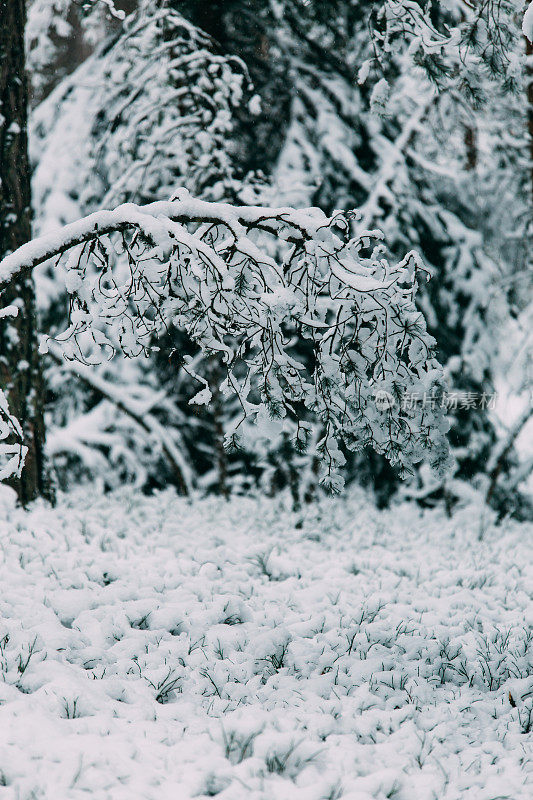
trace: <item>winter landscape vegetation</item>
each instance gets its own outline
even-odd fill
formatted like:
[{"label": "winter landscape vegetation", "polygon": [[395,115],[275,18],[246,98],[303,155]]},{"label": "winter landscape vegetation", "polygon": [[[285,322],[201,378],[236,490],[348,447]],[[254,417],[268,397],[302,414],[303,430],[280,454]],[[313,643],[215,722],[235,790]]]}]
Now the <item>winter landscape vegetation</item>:
[{"label": "winter landscape vegetation", "polygon": [[533,793],[533,312],[531,235],[533,231],[533,4],[513,0],[0,0],[0,799],[189,800],[529,800]]}]

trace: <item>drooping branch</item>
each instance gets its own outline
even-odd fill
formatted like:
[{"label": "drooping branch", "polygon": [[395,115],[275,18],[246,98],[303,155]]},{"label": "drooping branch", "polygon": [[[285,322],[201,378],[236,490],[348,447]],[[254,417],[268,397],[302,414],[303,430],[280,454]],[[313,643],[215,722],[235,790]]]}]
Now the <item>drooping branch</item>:
[{"label": "drooping branch", "polygon": [[487,465],[487,469],[489,480],[485,501],[487,505],[492,498],[496,489],[499,477],[504,467],[506,458],[508,457],[518,437],[533,415],[533,405],[528,405],[509,431],[507,436],[501,441],[495,449]]},{"label": "drooping branch", "polygon": [[[425,455],[438,470],[447,463],[444,410],[438,402],[407,407],[402,402],[407,393],[443,395],[442,372],[433,354],[434,342],[414,304],[418,258],[412,253],[396,265],[385,260],[379,232],[363,230],[350,239],[350,213],[328,218],[318,209],[243,207],[199,201],[182,191],[175,200],[142,206],[125,204],[112,211],[100,211],[20,248],[0,263],[0,286],[21,271],[67,253],[66,289],[70,297],[70,326],[56,338],[67,358],[96,364],[118,347],[129,357],[150,351],[156,338],[171,324],[183,330],[205,354],[221,354],[226,377],[217,390],[237,396],[243,414],[229,435],[233,442],[246,417],[271,428],[298,421],[296,436],[301,436],[300,416],[318,419],[324,435],[316,446],[324,465],[322,480],[333,489],[340,485],[336,469],[345,462],[340,445],[357,450],[370,444],[405,472]],[[205,387],[192,401],[199,404],[211,402],[206,376],[196,376]],[[307,357],[294,345],[307,340]],[[375,401],[384,394],[388,398],[385,404]],[[145,429],[154,425],[143,416]]]},{"label": "drooping branch", "polygon": [[111,233],[120,232],[133,228],[138,229],[148,241],[155,245],[166,239],[169,245],[168,221],[183,223],[201,223],[224,224],[230,229],[235,237],[245,236],[250,228],[262,229],[275,234],[278,227],[285,226],[291,229],[291,241],[313,236],[319,228],[327,226],[329,218],[317,209],[312,209],[313,213],[296,211],[290,208],[271,208],[247,206],[237,207],[224,203],[212,203],[187,197],[179,200],[156,202],[142,206],[131,203],[122,204],[113,210],[101,210],[65,226],[58,231],[41,236],[25,244],[0,262],[0,292],[10,280],[24,269],[31,269],[51,259],[56,258],[78,245],[91,241]]}]

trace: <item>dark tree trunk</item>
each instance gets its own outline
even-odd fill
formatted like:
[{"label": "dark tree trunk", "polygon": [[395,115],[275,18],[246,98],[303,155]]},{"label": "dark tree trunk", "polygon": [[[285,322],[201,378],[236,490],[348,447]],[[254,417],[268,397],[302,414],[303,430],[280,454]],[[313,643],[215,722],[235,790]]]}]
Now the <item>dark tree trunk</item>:
[{"label": "dark tree trunk", "polygon": [[533,206],[533,65],[532,61],[533,57],[533,44],[526,38],[525,40],[527,61],[526,74],[527,95],[528,115],[529,148],[531,163],[530,174],[531,186],[530,184],[531,200]]},{"label": "dark tree trunk", "polygon": [[477,131],[474,124],[469,124],[464,129],[464,139],[466,155],[466,171],[473,171],[476,169],[478,160],[478,152]]},{"label": "dark tree trunk", "polygon": [[224,444],[224,405],[220,385],[225,374],[222,361],[218,356],[214,356],[209,359],[208,370],[209,387],[212,394],[212,400],[210,406],[213,421],[214,455],[218,479],[217,492],[228,500],[231,491],[228,484],[228,456]]},{"label": "dark tree trunk", "polygon": [[[0,0],[0,260],[31,238],[30,181],[27,141],[27,116],[28,88],[25,71],[24,32],[26,17],[24,0]],[[6,393],[11,411],[21,423],[28,452],[21,478],[12,481],[21,502],[25,504],[39,495],[46,495],[43,450],[44,438],[42,381],[36,339],[35,293],[32,273],[28,271],[12,282],[1,295],[1,306],[13,304],[19,308],[18,316],[0,326],[0,386]]]}]

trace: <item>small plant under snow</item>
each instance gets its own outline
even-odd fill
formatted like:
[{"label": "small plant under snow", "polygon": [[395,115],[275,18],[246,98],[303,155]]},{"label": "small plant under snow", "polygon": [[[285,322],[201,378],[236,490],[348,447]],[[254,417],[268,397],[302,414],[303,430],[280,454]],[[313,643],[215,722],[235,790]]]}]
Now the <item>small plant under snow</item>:
[{"label": "small plant under snow", "polygon": [[529,549],[531,526],[512,523],[487,531],[484,542],[477,541],[477,523],[470,510],[448,521],[437,511],[421,516],[407,506],[379,513],[362,496],[321,502],[297,530],[281,499],[185,500],[169,491],[147,499],[132,491],[90,500],[80,493],[63,498],[55,511],[39,504],[29,513],[14,507],[9,489],[0,494],[2,540],[0,620],[0,781],[6,798],[153,800],[219,797],[223,800],[435,800],[529,800],[532,788],[531,747],[533,724],[533,641],[528,593],[533,582]]}]

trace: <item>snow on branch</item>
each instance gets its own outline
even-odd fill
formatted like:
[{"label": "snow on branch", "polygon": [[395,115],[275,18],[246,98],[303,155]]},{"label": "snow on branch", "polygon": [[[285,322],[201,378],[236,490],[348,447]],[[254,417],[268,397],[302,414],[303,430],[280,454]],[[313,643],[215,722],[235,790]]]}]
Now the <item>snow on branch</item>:
[{"label": "snow on branch", "polygon": [[533,3],[529,2],[524,14],[522,22],[522,30],[523,34],[529,41],[529,42],[533,43]]},{"label": "snow on branch", "polygon": [[[318,447],[323,461],[322,483],[334,490],[342,485],[337,470],[344,463],[343,448],[357,450],[370,445],[405,472],[424,457],[439,471],[447,465],[446,423],[442,407],[442,372],[433,352],[435,344],[414,304],[418,259],[412,252],[396,265],[386,259],[378,231],[361,231],[351,237],[353,213],[337,213],[330,219],[319,209],[241,207],[195,200],[183,189],[175,200],[140,206],[125,204],[112,211],[98,212],[21,247],[0,263],[0,290],[19,273],[50,259],[66,257],[66,290],[70,296],[69,328],[57,338],[66,358],[96,364],[119,348],[129,357],[150,353],[159,335],[172,323],[186,332],[204,353],[221,355],[227,372],[220,390],[238,397],[242,413],[228,437],[229,443],[238,444],[240,424],[250,417],[268,432],[274,427],[294,433],[298,446],[305,446],[311,419],[318,420],[322,434]],[[210,402],[204,376],[194,375],[200,383],[196,403]],[[406,397],[431,398],[431,402],[404,403]]]},{"label": "snow on branch", "polygon": [[0,483],[13,476],[19,478],[23,468],[25,457],[27,452],[27,448],[23,443],[23,437],[21,427],[17,419],[10,413],[7,398],[3,391],[0,388]]}]

